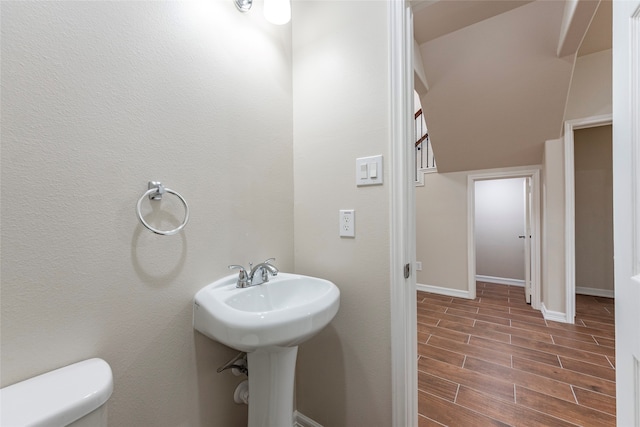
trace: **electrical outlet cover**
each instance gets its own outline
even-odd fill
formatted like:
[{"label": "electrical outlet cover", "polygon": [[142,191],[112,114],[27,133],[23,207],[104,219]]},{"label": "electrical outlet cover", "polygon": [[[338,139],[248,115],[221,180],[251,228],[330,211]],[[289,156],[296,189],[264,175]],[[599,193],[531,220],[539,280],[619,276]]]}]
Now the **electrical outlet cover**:
[{"label": "electrical outlet cover", "polygon": [[344,237],[355,237],[355,211],[351,209],[352,210],[340,210],[339,213],[339,236]]}]

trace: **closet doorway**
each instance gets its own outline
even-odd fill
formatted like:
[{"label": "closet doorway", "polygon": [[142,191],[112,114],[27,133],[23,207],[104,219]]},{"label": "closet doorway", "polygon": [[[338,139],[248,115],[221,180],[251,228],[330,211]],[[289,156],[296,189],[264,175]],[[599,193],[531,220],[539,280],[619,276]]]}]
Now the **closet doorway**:
[{"label": "closet doorway", "polygon": [[468,175],[468,270],[470,297],[476,298],[476,280],[503,284],[524,286],[527,301],[536,309],[540,309],[540,246],[539,242],[540,218],[539,188],[540,178],[540,171],[536,169],[508,172],[485,173]]},{"label": "closet doorway", "polygon": [[[599,136],[595,139],[602,139],[603,134],[611,133],[612,115],[603,115],[574,120],[565,122],[564,148],[565,168],[565,267],[566,275],[565,286],[566,318],[569,323],[573,323],[575,318],[575,303],[576,293],[592,293],[599,288],[604,292],[596,296],[613,296],[613,261],[612,218],[610,227],[606,224],[605,211],[610,208],[601,205],[610,204],[612,213],[612,196],[603,195],[613,188],[612,178],[606,178],[612,174],[612,162],[610,154],[606,161],[602,158],[594,158],[593,150],[582,145],[578,154],[581,160],[577,160],[576,148],[579,141],[588,141],[592,132]],[[582,269],[589,259],[595,259],[599,267],[598,278],[589,278],[591,266]],[[596,156],[603,156],[605,151],[612,149],[600,148]],[[597,240],[592,240],[596,233],[601,237]],[[581,268],[579,283],[577,268]],[[595,199],[596,193],[601,193],[598,200]],[[605,239],[612,239],[609,246]],[[611,201],[603,201],[611,196]],[[605,229],[611,229],[610,234]]]}]

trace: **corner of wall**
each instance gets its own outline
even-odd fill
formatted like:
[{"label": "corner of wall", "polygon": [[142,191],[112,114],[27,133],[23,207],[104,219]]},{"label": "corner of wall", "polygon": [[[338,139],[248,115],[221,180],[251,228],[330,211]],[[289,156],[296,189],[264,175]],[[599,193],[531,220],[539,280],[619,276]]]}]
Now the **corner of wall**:
[{"label": "corner of wall", "polygon": [[543,172],[543,193],[542,198],[543,212],[542,278],[541,295],[542,303],[552,311],[561,312],[565,306],[565,289],[562,285],[565,281],[565,206],[564,153],[563,138],[545,141]]}]

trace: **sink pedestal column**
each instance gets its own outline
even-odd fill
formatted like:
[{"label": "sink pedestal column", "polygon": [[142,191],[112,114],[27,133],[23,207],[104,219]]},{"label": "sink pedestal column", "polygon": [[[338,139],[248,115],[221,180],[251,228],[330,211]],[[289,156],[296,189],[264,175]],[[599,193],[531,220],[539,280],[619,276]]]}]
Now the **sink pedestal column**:
[{"label": "sink pedestal column", "polygon": [[293,347],[274,347],[260,348],[255,351],[247,353],[249,376],[249,410],[248,427],[293,426],[293,404],[294,382],[296,361],[298,346]]}]

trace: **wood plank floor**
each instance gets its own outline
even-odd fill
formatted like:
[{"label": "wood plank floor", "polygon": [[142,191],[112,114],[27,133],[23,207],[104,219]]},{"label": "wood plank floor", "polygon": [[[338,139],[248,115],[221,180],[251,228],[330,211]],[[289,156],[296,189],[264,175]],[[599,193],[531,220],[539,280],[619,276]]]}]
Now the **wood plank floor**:
[{"label": "wood plank floor", "polygon": [[599,426],[615,426],[615,395],[614,306],[613,299],[576,295],[576,324],[571,325],[544,320],[540,312],[524,303],[524,288],[478,282],[476,300],[469,300],[418,292],[418,350],[419,426]]}]

